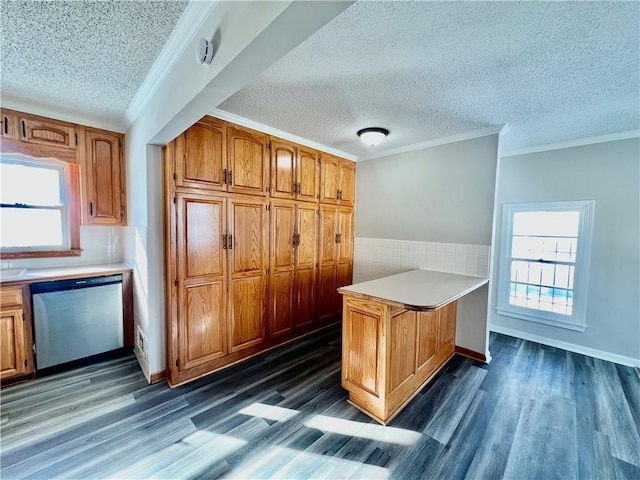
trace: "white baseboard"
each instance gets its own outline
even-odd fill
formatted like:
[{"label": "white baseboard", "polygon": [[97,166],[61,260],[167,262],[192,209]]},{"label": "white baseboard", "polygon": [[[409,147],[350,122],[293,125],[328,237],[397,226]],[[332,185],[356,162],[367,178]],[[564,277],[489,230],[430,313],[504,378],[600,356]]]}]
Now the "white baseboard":
[{"label": "white baseboard", "polygon": [[496,325],[490,325],[489,329],[494,332],[554,347],[596,358],[631,367],[640,368],[640,359],[619,355],[587,347],[532,334],[509,328]]}]

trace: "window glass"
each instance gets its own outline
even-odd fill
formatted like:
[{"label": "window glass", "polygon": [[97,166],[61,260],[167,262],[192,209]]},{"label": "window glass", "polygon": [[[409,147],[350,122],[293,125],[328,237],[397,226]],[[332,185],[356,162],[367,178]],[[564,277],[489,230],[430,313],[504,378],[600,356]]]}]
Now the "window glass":
[{"label": "window glass", "polygon": [[44,206],[58,206],[62,205],[61,177],[62,167],[45,167],[33,164],[23,163],[11,163],[4,161],[0,164],[1,168],[0,174],[2,187],[1,204],[26,204]]}]

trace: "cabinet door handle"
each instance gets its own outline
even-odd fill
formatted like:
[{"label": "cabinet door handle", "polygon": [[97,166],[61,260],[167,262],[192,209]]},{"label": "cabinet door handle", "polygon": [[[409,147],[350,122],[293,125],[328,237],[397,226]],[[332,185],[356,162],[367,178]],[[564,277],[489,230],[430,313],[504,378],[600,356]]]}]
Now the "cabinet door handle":
[{"label": "cabinet door handle", "polygon": [[232,170],[229,170],[228,175],[229,184],[232,185],[233,185],[233,183]]},{"label": "cabinet door handle", "polygon": [[7,135],[8,135],[8,118],[9,117],[5,116],[3,118],[4,134]]},{"label": "cabinet door handle", "polygon": [[223,184],[227,184],[227,169],[224,169],[223,172]]},{"label": "cabinet door handle", "polygon": [[339,240],[339,234],[335,234],[335,243],[340,243]]},{"label": "cabinet door handle", "polygon": [[227,235],[225,234],[223,234],[223,249],[227,249]]},{"label": "cabinet door handle", "polygon": [[227,248],[232,249],[233,249],[233,235],[229,235],[229,247]]},{"label": "cabinet door handle", "polygon": [[22,127],[22,135],[25,139],[26,137],[26,128],[25,121],[23,120],[21,121]]},{"label": "cabinet door handle", "polygon": [[93,202],[90,202],[89,205],[89,215],[92,216],[93,216]]}]

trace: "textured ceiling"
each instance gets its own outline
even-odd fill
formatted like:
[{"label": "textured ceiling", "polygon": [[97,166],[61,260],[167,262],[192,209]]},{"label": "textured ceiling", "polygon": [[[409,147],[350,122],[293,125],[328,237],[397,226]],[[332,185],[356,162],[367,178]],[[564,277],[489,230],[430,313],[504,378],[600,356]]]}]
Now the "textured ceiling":
[{"label": "textured ceiling", "polygon": [[169,37],[189,1],[2,1],[0,6],[1,36],[2,95],[86,115],[108,118],[115,122],[120,121],[128,106]]},{"label": "textured ceiling", "polygon": [[[509,128],[504,147],[512,149],[640,129],[639,61],[640,2],[358,2],[218,107],[223,110],[358,156],[507,123]],[[372,149],[358,142],[356,130],[373,125],[391,129],[391,135],[379,146]]]}]

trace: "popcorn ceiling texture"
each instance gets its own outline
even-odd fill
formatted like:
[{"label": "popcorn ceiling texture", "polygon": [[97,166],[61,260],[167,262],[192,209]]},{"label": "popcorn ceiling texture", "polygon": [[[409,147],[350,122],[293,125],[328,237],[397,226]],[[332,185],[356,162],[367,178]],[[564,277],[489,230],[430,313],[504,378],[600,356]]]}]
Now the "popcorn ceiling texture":
[{"label": "popcorn ceiling texture", "polygon": [[[358,2],[343,13],[218,107],[221,109],[355,155],[364,155],[506,123],[510,128],[502,148],[512,149],[640,129],[640,96],[639,73],[640,2]],[[391,136],[374,150],[359,143],[356,130],[374,125],[391,129]]]},{"label": "popcorn ceiling texture", "polygon": [[2,1],[0,8],[2,28],[1,58],[2,66],[2,93],[11,97],[87,114],[98,114],[118,120],[123,116],[129,104],[170,35],[187,5],[187,1],[83,1]]}]

